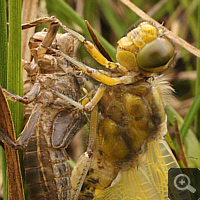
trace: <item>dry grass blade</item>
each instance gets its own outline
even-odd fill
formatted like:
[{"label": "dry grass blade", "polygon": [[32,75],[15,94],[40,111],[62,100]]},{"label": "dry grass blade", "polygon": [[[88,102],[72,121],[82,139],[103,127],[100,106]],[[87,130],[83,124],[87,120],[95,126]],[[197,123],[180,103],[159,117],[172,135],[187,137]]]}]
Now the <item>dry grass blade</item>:
[{"label": "dry grass blade", "polygon": [[147,13],[149,16],[152,16],[158,12],[164,5],[167,1],[168,0],[160,0],[162,1],[158,1],[158,3],[150,9]]},{"label": "dry grass blade", "polygon": [[[8,176],[8,186],[9,200],[24,200],[24,196],[22,182],[21,173],[19,163],[19,159],[18,154],[16,150],[10,147],[5,144],[4,146],[5,148],[5,153],[7,162]],[[1,104],[0,109],[0,126],[3,131],[14,141],[15,141],[15,134],[10,111],[6,100],[1,87],[0,88],[0,100]]]},{"label": "dry grass blade", "polygon": [[[25,0],[24,2],[23,0],[22,11],[22,24],[26,22],[28,22],[36,18],[37,14],[38,6],[38,0],[29,1]],[[29,30],[24,30],[22,33],[22,39],[23,37],[22,44],[22,59],[29,61],[30,61],[31,56],[30,51],[27,44],[30,38],[34,33],[34,29],[27,29]],[[28,52],[30,53],[27,53]]]},{"label": "dry grass blade", "polygon": [[176,35],[172,32],[167,29],[155,20],[147,15],[147,14],[140,9],[131,2],[128,0],[121,0],[121,2],[128,6],[131,10],[132,10],[139,16],[143,19],[149,21],[153,22],[156,26],[161,27],[165,30],[165,35],[169,37],[174,43],[178,44],[193,54],[199,57],[200,57],[200,50],[191,45],[181,38]]},{"label": "dry grass blade", "polygon": [[[38,4],[38,0],[33,0],[31,1],[25,0],[23,1],[22,10],[22,23],[24,23],[32,20],[36,18],[37,16]],[[30,61],[31,58],[31,54],[27,44],[31,36],[34,34],[35,30],[33,29],[28,29],[23,31],[22,32],[22,48],[21,52],[22,58],[23,59],[27,61]],[[23,79],[25,80],[27,75],[24,69],[23,71]]]}]

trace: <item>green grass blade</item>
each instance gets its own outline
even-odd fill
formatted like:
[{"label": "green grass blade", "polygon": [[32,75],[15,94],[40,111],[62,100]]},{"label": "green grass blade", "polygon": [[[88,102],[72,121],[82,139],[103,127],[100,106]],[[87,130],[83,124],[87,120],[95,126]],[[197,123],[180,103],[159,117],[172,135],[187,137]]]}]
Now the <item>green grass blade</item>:
[{"label": "green grass blade", "polygon": [[1,32],[0,37],[0,42],[1,46],[0,51],[0,83],[3,88],[7,87],[7,56],[8,52],[7,47],[7,26],[6,9],[6,2],[7,1],[3,0],[0,3],[0,28]]},{"label": "green grass blade", "polygon": [[197,93],[189,110],[186,116],[185,117],[183,125],[182,125],[180,130],[182,139],[183,139],[184,142],[185,140],[185,138],[188,131],[193,122],[198,110],[199,110],[200,104],[200,88],[198,92],[199,93]]},{"label": "green grass blade", "polygon": [[194,38],[197,39],[197,30],[196,32],[197,26],[197,22],[194,15],[192,14],[194,13],[188,13],[187,11],[189,7],[190,9],[191,3],[191,2],[187,0],[180,0],[180,3],[181,5],[185,10],[187,17],[189,26]]},{"label": "green grass blade", "polygon": [[[6,2],[7,1],[3,0],[0,3],[0,28],[1,32],[0,37],[0,42],[1,46],[0,51],[0,85],[5,88],[7,87],[7,56],[8,52],[7,43],[7,27],[6,8]],[[0,148],[0,152],[1,162],[2,172],[3,190],[3,199],[8,199],[8,185],[7,172],[7,168],[5,154],[5,153],[1,146]]]},{"label": "green grass blade", "polygon": [[99,17],[100,13],[98,12],[90,12],[93,10],[97,10],[98,8],[98,6],[97,1],[91,0],[87,0],[84,5],[84,19],[90,19],[89,22],[90,20],[90,24],[96,28],[97,26],[99,29],[100,25],[100,19]]},{"label": "green grass blade", "polygon": [[[197,72],[196,87],[196,91],[199,91],[200,89],[200,58],[197,58],[196,70]],[[199,107],[195,121],[195,128],[197,135],[197,136],[200,140],[200,109]],[[197,47],[200,48],[200,2],[199,0],[198,9],[198,27],[197,42]]]},{"label": "green grass blade", "polygon": [[[185,134],[184,141],[181,134],[181,137],[182,141],[185,147],[186,155],[190,167],[200,167],[200,160],[198,159],[200,154],[200,144],[198,140],[197,139],[196,135],[190,130],[188,130],[186,136]],[[169,105],[167,105],[166,108],[167,112],[168,120],[170,124],[174,125],[174,116],[176,116],[179,126],[179,130],[183,125],[184,121],[176,111]],[[176,151],[177,152],[178,152],[176,139],[173,145]]]},{"label": "green grass blade", "polygon": [[[9,39],[8,52],[7,83],[7,89],[11,92],[18,95],[23,96],[23,81],[22,76],[21,55],[21,0],[9,0],[8,4],[9,6]],[[18,103],[9,101],[9,107],[11,112],[12,118],[14,124],[16,136],[17,139],[19,135],[19,134],[22,130],[23,126],[23,105],[22,105]],[[22,161],[22,155],[20,158],[21,158]]]},{"label": "green grass blade", "polygon": [[124,24],[120,22],[119,18],[117,16],[112,9],[111,9],[109,4],[108,1],[102,0],[97,0],[98,4],[101,9],[101,10],[106,18],[108,22],[118,39],[122,37],[123,36],[125,31],[123,30],[126,28],[123,28]]},{"label": "green grass blade", "polygon": [[[7,80],[7,88],[10,92],[23,96],[23,81],[22,77],[21,56],[21,0],[10,0],[9,3],[9,40],[8,55],[8,59]],[[12,115],[13,122],[15,126],[15,133],[18,134],[21,132],[23,125],[23,107],[21,104],[14,102],[9,102],[9,104]]]}]

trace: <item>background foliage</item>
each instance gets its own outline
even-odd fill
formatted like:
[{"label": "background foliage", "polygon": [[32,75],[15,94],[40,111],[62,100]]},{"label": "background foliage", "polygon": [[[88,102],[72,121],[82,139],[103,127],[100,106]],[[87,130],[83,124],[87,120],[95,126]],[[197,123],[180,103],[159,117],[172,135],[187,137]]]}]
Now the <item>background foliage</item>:
[{"label": "background foliage", "polygon": [[[118,0],[99,0],[95,1],[89,0],[73,2],[75,1],[51,0],[47,0],[46,3],[48,14],[57,16],[63,23],[76,30],[82,33],[87,39],[91,40],[85,27],[83,19],[87,19],[95,30],[107,40],[114,48],[110,47],[106,42],[104,45],[114,60],[115,50],[117,46],[117,42],[127,31],[131,27],[139,20],[139,17],[131,10]],[[198,118],[196,125],[193,123],[200,103],[199,94],[198,83],[196,83],[197,75],[196,57],[187,52],[187,51],[179,46],[176,46],[176,64],[168,70],[166,71],[166,75],[170,81],[175,90],[174,95],[175,98],[169,99],[169,104],[173,106],[174,110],[169,106],[167,107],[168,113],[169,129],[172,139],[174,139],[174,129],[172,125],[174,124],[174,115],[177,115],[180,127],[182,140],[185,146],[189,166],[194,167],[200,166],[200,161],[199,157],[200,147],[198,139],[200,132],[197,125],[200,120]],[[131,1],[136,5],[159,22],[179,36],[195,46],[198,46],[198,34],[197,30],[198,24],[198,1],[196,0],[190,2],[186,0],[179,0],[174,1],[170,0],[165,0],[159,1],[153,0],[143,1]],[[79,52],[81,52],[80,59],[94,67],[98,67],[91,57],[82,48]],[[175,150],[178,152],[176,141],[175,140],[174,145]],[[186,117],[185,122],[181,119]],[[76,12],[75,14],[71,8],[73,8]],[[190,132],[187,130],[191,128]]]},{"label": "background foliage", "polygon": [[[37,13],[37,17],[49,16],[54,15],[62,21],[62,23],[81,33],[89,40],[91,39],[84,23],[86,18],[98,34],[103,44],[113,59],[115,60],[115,53],[117,45],[117,41],[121,38],[132,25],[136,23],[139,18],[135,13],[118,0],[64,0],[41,0],[39,3],[38,0],[34,0],[37,5],[33,8],[23,7],[25,10]],[[182,139],[186,152],[187,160],[190,167],[200,167],[200,120],[198,117],[200,101],[200,91],[199,87],[200,83],[199,72],[200,67],[198,66],[199,62],[195,56],[189,53],[178,45],[176,48],[176,65],[165,72],[175,90],[173,98],[169,100],[169,104],[173,106],[173,110],[170,106],[167,106],[170,135],[173,141],[171,144],[178,154],[178,149],[174,138],[174,114],[178,119]],[[200,8],[198,0],[188,1],[190,0],[142,0],[140,1],[132,0],[132,2],[159,22],[185,40],[195,46],[199,47],[200,35],[198,27]],[[5,42],[7,42],[5,24],[5,9],[1,14],[0,20],[3,20],[4,35],[3,40],[5,50],[1,51],[0,55],[4,57],[0,66],[0,73],[1,81],[6,77],[1,70],[7,65],[7,46]],[[100,67],[81,46],[79,52],[78,58],[93,67]],[[76,160],[83,150],[86,144],[73,146],[73,142],[71,148],[74,152],[70,155]],[[20,88],[21,77],[18,74],[17,88]],[[49,24],[45,24],[37,28],[37,31],[49,26]],[[21,42],[29,43],[23,37]],[[21,53],[19,47],[15,52]],[[22,22],[26,21],[22,15]],[[8,72],[11,64],[9,60]],[[0,1],[3,3],[6,5],[6,1]],[[19,55],[17,59],[19,63]],[[25,53],[30,55],[30,52]],[[75,148],[79,146],[82,148]],[[14,73],[12,70],[10,73]]]}]

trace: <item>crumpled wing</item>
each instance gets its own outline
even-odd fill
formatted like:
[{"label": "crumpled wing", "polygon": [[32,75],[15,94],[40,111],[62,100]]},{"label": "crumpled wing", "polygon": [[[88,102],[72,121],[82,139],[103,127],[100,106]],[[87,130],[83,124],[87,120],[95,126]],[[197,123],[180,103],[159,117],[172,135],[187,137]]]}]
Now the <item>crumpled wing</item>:
[{"label": "crumpled wing", "polygon": [[53,125],[52,139],[52,143],[55,148],[66,148],[69,144],[78,131],[86,124],[87,120],[86,116],[85,115],[82,111],[75,111],[73,112],[68,110],[64,110],[64,111],[59,112],[55,117]]},{"label": "crumpled wing", "polygon": [[[106,161],[99,150],[95,150],[93,153],[92,163],[91,164],[87,175],[84,181],[81,192],[79,194],[79,199],[93,199],[94,194],[96,189],[97,190],[102,190],[110,185],[112,182],[116,177],[119,171],[119,168],[115,167],[110,163]],[[84,169],[86,168],[89,158],[87,152],[85,152],[79,159],[77,163],[72,172],[71,178],[72,192],[71,190],[72,196],[77,192],[76,191],[80,181],[80,177],[82,177]]]},{"label": "crumpled wing", "polygon": [[[153,141],[148,144],[147,151],[146,155],[143,157],[144,161],[142,164],[137,167],[133,167],[125,171],[120,171],[118,175],[114,181],[113,180],[112,186],[100,192],[94,199],[95,200],[156,200],[163,200],[168,199],[168,168],[180,168],[175,158],[166,142],[164,140],[160,141]],[[179,193],[175,193],[174,199],[178,200],[182,200],[183,196],[188,198],[183,199],[190,199],[188,191],[181,191],[182,194],[180,198]]]}]

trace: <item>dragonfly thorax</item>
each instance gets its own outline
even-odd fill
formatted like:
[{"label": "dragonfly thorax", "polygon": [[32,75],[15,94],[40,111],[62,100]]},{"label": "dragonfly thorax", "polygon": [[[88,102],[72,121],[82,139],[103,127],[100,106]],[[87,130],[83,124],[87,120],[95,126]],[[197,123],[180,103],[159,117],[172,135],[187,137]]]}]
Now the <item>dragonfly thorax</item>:
[{"label": "dragonfly thorax", "polygon": [[137,155],[138,155],[145,150],[145,144],[153,138],[157,137],[159,133],[160,129],[160,125],[164,123],[166,118],[162,97],[160,92],[158,88],[153,86],[149,83],[144,80],[138,82],[134,84],[127,85],[122,87],[120,85],[107,88],[104,97],[100,100],[101,108],[102,119],[99,125],[99,129],[98,133],[102,144],[102,150],[105,155],[106,159],[119,165],[128,161],[137,159]]}]

